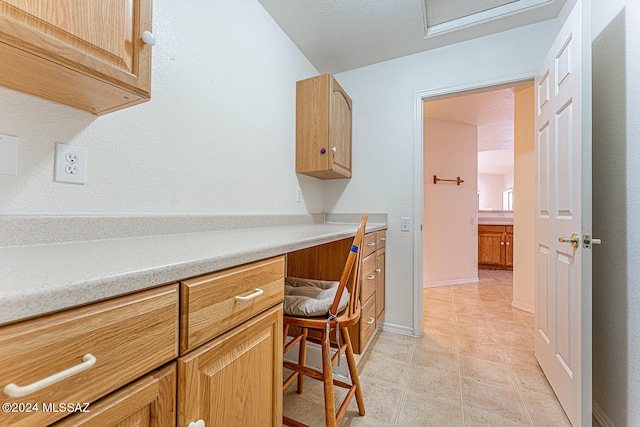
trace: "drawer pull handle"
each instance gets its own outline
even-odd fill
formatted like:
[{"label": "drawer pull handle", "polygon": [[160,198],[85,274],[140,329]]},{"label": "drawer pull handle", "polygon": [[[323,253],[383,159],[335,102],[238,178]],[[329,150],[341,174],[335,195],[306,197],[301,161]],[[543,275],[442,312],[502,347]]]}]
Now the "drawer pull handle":
[{"label": "drawer pull handle", "polygon": [[369,324],[373,324],[375,322],[375,318],[369,318],[369,320],[365,323]]},{"label": "drawer pull handle", "polygon": [[89,369],[96,363],[96,359],[93,355],[88,353],[83,356],[83,362],[77,365],[43,379],[35,382],[26,386],[19,386],[13,383],[6,385],[3,390],[6,395],[12,398],[17,398],[25,396],[40,390],[72,376],[80,373]]},{"label": "drawer pull handle", "polygon": [[366,245],[368,246],[374,246],[377,244],[375,242],[371,242]]},{"label": "drawer pull handle", "polygon": [[368,281],[369,280],[371,280],[375,279],[376,276],[372,274],[372,275],[367,276]]},{"label": "drawer pull handle", "polygon": [[378,273],[381,273],[381,269],[380,268],[376,268],[376,270],[374,270]]},{"label": "drawer pull handle", "polygon": [[237,296],[234,298],[238,301],[247,301],[257,297],[263,294],[264,292],[262,289],[258,288],[256,288],[254,292],[251,294],[247,296]]},{"label": "drawer pull handle", "polygon": [[385,241],[386,241],[386,237],[382,237],[378,240]]}]

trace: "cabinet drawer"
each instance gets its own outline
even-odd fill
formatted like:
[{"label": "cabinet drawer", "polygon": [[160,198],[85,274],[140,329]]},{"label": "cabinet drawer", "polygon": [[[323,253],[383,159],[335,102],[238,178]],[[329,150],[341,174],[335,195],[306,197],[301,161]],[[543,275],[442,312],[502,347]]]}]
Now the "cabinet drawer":
[{"label": "cabinet drawer", "polygon": [[[280,256],[221,271],[181,282],[181,326],[180,349],[182,355],[261,312],[284,300],[284,257]],[[241,298],[255,296],[251,299],[243,300]]]},{"label": "cabinet drawer", "polygon": [[376,312],[375,298],[371,298],[363,305],[360,322],[361,333],[361,342],[360,344],[362,348],[367,345],[376,329]]},{"label": "cabinet drawer", "polygon": [[376,267],[376,254],[372,254],[363,259],[362,264],[362,270],[361,289],[360,298],[362,305],[375,293],[376,289],[377,278]]},{"label": "cabinet drawer", "polygon": [[386,247],[386,230],[382,230],[377,232],[376,233],[377,246],[376,249],[380,249]]},{"label": "cabinet drawer", "polygon": [[[4,327],[0,329],[0,385],[3,402],[74,403],[91,402],[117,389],[163,364],[177,357],[178,297],[177,284],[150,290]],[[12,383],[24,387],[78,365],[90,365],[91,356],[95,357],[95,363],[86,369],[34,392],[18,397],[7,397],[5,386]],[[0,425],[46,425],[65,416],[65,412],[44,412],[41,407],[39,412],[23,413],[0,413]]]},{"label": "cabinet drawer", "polygon": [[500,234],[504,232],[505,232],[505,226],[501,225],[478,225],[478,233],[495,233]]},{"label": "cabinet drawer", "polygon": [[377,242],[377,235],[374,231],[373,233],[369,233],[364,236],[363,249],[362,257],[365,257],[372,253],[376,250]]},{"label": "cabinet drawer", "polygon": [[177,371],[175,361],[116,391],[90,405],[87,412],[80,412],[69,416],[54,425],[54,427],[126,426],[138,426],[171,427],[175,426],[176,406],[176,392]]}]

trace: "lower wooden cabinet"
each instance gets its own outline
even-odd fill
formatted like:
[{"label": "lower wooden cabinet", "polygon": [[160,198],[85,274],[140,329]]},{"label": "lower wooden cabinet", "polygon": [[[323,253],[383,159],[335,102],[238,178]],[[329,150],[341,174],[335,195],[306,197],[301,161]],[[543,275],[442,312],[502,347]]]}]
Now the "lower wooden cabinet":
[{"label": "lower wooden cabinet", "polygon": [[513,270],[513,226],[509,225],[478,225],[478,264],[480,268]]},{"label": "lower wooden cabinet", "polygon": [[178,426],[185,426],[202,419],[206,426],[250,426],[254,427],[280,426],[282,422],[282,303],[272,308],[178,359]]},{"label": "lower wooden cabinet", "polygon": [[80,427],[101,426],[120,427],[139,426],[170,427],[176,425],[176,362],[171,363],[151,373],[129,385],[90,405],[86,408],[87,412],[78,412],[65,418],[53,426],[57,427]]}]

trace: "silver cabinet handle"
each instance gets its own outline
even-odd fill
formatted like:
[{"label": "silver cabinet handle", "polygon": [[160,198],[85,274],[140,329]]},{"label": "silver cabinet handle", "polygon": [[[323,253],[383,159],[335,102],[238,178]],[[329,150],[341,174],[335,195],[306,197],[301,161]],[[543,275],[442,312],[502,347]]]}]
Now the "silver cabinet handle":
[{"label": "silver cabinet handle", "polygon": [[365,323],[369,324],[373,324],[375,322],[375,318],[369,318],[369,320]]},{"label": "silver cabinet handle", "polygon": [[386,241],[386,237],[381,237],[380,240],[382,241]]},{"label": "silver cabinet handle", "polygon": [[13,383],[6,385],[3,390],[6,395],[12,398],[17,398],[25,396],[38,391],[65,379],[85,371],[92,367],[96,363],[96,359],[92,354],[88,353],[83,356],[83,362],[77,365],[25,386],[19,386]]},{"label": "silver cabinet handle", "polygon": [[382,272],[381,271],[381,269],[380,268],[376,268],[375,272],[376,271],[378,273]]},{"label": "silver cabinet handle", "polygon": [[245,296],[237,296],[234,298],[238,301],[247,301],[255,298],[264,293],[264,292],[261,288],[256,288],[254,292],[252,294]]},{"label": "silver cabinet handle", "polygon": [[367,276],[368,281],[369,280],[371,280],[375,279],[376,276],[374,275],[371,275]]},{"label": "silver cabinet handle", "polygon": [[377,244],[375,242],[371,242],[366,245],[368,246],[374,246]]}]

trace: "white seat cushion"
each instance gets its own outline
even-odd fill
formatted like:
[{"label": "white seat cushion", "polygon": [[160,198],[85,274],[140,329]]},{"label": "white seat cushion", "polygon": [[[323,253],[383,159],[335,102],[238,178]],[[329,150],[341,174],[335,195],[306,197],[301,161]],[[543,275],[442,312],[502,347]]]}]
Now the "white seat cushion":
[{"label": "white seat cushion", "polygon": [[[284,313],[287,315],[311,317],[312,316],[321,316],[327,314],[334,300],[339,285],[339,281],[329,281],[286,277],[285,282]],[[338,312],[342,311],[347,306],[349,299],[349,294],[346,288],[341,297]]]}]

